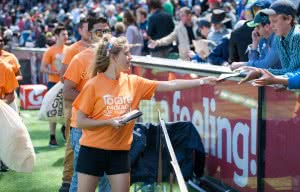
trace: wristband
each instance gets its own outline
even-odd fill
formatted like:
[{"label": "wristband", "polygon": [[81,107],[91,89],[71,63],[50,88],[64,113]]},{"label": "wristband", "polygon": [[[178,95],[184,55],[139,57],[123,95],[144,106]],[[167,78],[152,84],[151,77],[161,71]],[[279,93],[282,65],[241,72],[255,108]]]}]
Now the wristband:
[{"label": "wristband", "polygon": [[199,85],[204,85],[205,83],[203,79],[199,79]]}]

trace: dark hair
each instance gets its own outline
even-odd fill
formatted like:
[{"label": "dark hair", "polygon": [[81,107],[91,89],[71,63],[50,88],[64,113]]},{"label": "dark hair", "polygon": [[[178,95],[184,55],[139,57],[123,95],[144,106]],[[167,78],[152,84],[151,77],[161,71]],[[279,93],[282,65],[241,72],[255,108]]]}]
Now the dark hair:
[{"label": "dark hair", "polygon": [[63,26],[65,25],[59,24],[54,30],[54,35],[55,35],[59,36],[61,32],[66,30],[67,29]]},{"label": "dark hair", "polygon": [[128,10],[125,10],[123,16],[123,21],[126,26],[128,26],[132,24],[137,25],[136,22],[135,18],[132,12]]},{"label": "dark hair", "polygon": [[81,17],[79,23],[78,24],[78,28],[82,28],[84,23],[88,23],[88,19],[85,17]]},{"label": "dark hair", "polygon": [[147,18],[147,13],[145,9],[141,7],[137,9],[136,12],[138,12],[146,18]]},{"label": "dark hair", "polygon": [[290,19],[289,18],[289,16],[293,17],[292,18],[291,23],[290,22],[291,26],[295,26],[298,22],[297,23],[297,18],[290,15],[286,15],[282,14],[281,14],[283,19],[286,20]]},{"label": "dark hair", "polygon": [[199,19],[197,22],[198,28],[202,28],[205,27],[210,28],[211,27],[211,23],[206,19]]},{"label": "dark hair", "polygon": [[161,9],[162,7],[161,1],[159,0],[149,0],[149,6],[150,10],[155,9]]},{"label": "dark hair", "polygon": [[117,55],[123,50],[125,46],[128,42],[126,38],[127,37],[122,36],[115,38],[114,39],[112,43],[111,40],[111,35],[105,35],[101,40],[98,45],[96,53],[95,61],[91,69],[91,77],[93,77],[97,75],[97,73],[101,73],[106,71],[110,64],[110,57],[113,55]]},{"label": "dark hair", "polygon": [[100,23],[107,24],[109,26],[107,18],[103,16],[89,16],[87,20],[88,20],[88,31],[91,31],[93,29],[94,25]]}]

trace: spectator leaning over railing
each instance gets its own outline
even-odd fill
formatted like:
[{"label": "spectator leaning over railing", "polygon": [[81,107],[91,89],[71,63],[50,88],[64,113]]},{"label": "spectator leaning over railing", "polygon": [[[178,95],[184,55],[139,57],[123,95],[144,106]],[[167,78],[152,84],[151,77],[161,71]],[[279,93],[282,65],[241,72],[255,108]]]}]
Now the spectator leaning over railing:
[{"label": "spectator leaning over railing", "polygon": [[271,27],[269,19],[267,15],[261,12],[258,12],[255,17],[253,21],[246,23],[250,27],[256,27],[252,33],[252,44],[248,46],[249,58],[249,62],[234,62],[230,65],[232,70],[236,69],[242,66],[249,66],[261,68],[274,68],[278,69],[282,67],[280,61],[278,54],[277,47],[275,47],[275,33]]},{"label": "spectator leaning over railing", "polygon": [[271,73],[265,69],[259,69],[262,74],[262,75],[259,79],[255,80],[253,85],[257,86],[261,86],[277,84],[283,85],[290,89],[300,89],[300,72],[299,70],[295,72],[290,74],[289,77],[283,76],[276,76]]},{"label": "spectator leaning over railing", "polygon": [[253,29],[246,24],[249,22],[253,19],[256,13],[257,12],[262,9],[269,8],[270,4],[271,3],[267,0],[257,0],[249,7],[250,11],[246,18],[246,22],[243,26],[238,29],[234,30],[231,34],[231,35],[229,43],[229,63],[236,62],[244,61],[244,62],[248,61],[248,54],[247,56],[246,51],[247,49],[249,44],[251,44],[251,37]]},{"label": "spectator leaning over railing", "polygon": [[[283,74],[289,75],[289,72],[294,72],[300,68],[300,31],[299,27],[296,22],[296,13],[297,11],[295,5],[291,1],[285,0],[278,0],[271,4],[270,8],[262,10],[261,12],[268,15],[271,23],[271,28],[273,29],[276,36],[275,39],[275,45],[277,48],[280,60],[282,65],[282,69],[268,69],[268,71],[276,75],[285,75]],[[260,70],[250,69],[250,71],[247,76],[247,77],[242,80],[241,79],[241,83],[259,77],[261,73]]]}]

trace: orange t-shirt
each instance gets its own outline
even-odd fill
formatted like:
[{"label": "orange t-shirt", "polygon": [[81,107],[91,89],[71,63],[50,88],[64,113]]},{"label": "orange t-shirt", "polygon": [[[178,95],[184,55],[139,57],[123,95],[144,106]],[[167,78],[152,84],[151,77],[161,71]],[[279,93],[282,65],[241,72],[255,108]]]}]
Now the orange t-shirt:
[{"label": "orange t-shirt", "polygon": [[[141,100],[149,100],[153,95],[157,87],[158,81],[149,80],[135,75],[129,75],[125,73],[121,73],[118,80],[112,80],[106,77],[103,72],[96,76],[88,81],[79,95],[74,102],[72,106],[85,113],[90,118],[96,120],[105,120],[117,117],[132,110],[137,109]],[[110,126],[106,126],[90,129],[83,129],[83,134],[80,141],[80,145],[91,147],[110,150],[129,150],[132,142],[132,134],[134,123],[134,121],[132,121],[122,128],[116,129]]]},{"label": "orange t-shirt", "polygon": [[66,65],[69,65],[73,57],[79,53],[89,47],[86,45],[80,40],[81,41],[76,42],[70,46],[66,49],[64,51],[64,57],[62,63]]},{"label": "orange t-shirt", "polygon": [[[90,47],[79,53],[80,54],[75,55],[68,67],[64,75],[64,79],[70,80],[76,84],[76,89],[80,92],[89,78],[88,73],[89,67],[93,64],[96,50],[94,48]],[[77,127],[76,123],[77,119],[77,110],[73,107],[72,109],[71,126],[75,128],[76,127]]]},{"label": "orange t-shirt", "polygon": [[15,74],[19,71],[21,66],[20,65],[18,61],[18,60],[15,55],[6,51],[2,50],[2,53],[0,55],[0,60],[4,60],[2,61],[6,62],[12,66],[13,71]]},{"label": "orange t-shirt", "polygon": [[0,60],[0,99],[3,99],[5,95],[6,94],[11,93],[18,87],[18,83],[16,79],[15,74],[11,65],[5,62]]},{"label": "orange t-shirt", "polygon": [[[46,66],[50,65],[50,70],[54,72],[58,72],[60,69],[62,65],[63,55],[63,51],[68,47],[64,45],[60,47],[53,45],[44,53],[43,57],[42,62],[46,63]],[[60,76],[58,75],[48,74],[48,81],[56,83],[60,81]]]}]

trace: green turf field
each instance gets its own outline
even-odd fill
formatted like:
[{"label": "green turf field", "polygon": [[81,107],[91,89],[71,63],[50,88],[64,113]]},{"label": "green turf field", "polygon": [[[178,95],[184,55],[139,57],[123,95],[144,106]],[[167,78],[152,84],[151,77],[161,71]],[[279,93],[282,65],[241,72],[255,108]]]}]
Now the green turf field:
[{"label": "green turf field", "polygon": [[58,148],[48,148],[49,136],[49,127],[47,122],[37,120],[38,111],[30,110],[32,111],[21,111],[22,116],[25,124],[29,132],[35,149],[36,155],[36,164],[34,169],[32,173],[18,173],[11,171],[4,173],[0,173],[0,191],[3,192],[51,192],[58,191],[61,184],[62,172],[63,167],[64,147],[64,141],[61,133],[60,132],[60,125],[57,126],[57,141],[59,144]]}]

